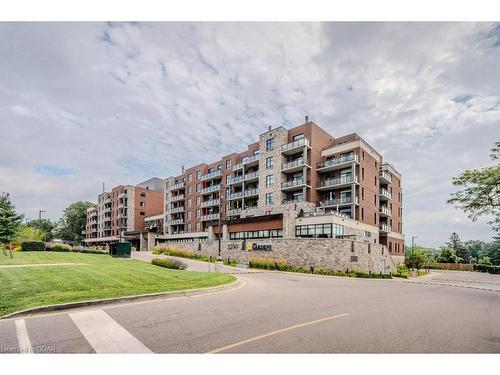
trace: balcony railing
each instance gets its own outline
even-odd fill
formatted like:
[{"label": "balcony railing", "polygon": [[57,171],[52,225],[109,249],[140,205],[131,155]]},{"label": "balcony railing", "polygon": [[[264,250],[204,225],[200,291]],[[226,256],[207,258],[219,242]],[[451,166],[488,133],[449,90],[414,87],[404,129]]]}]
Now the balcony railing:
[{"label": "balcony railing", "polygon": [[249,156],[242,158],[242,164],[248,164],[259,160],[259,154],[257,154],[255,155]]},{"label": "balcony railing", "polygon": [[229,194],[228,199],[228,200],[241,199],[241,198],[256,195],[258,195],[258,189],[247,189],[247,190],[235,193]]},{"label": "balcony railing", "polygon": [[242,211],[242,209],[241,208],[237,208],[233,209],[229,209],[227,213],[229,213],[227,214],[231,216],[240,215]]},{"label": "balcony railing", "polygon": [[320,184],[319,188],[332,187],[339,185],[343,185],[353,183],[358,183],[358,179],[356,175],[355,179],[352,175],[345,175],[347,176],[342,176],[338,178],[333,178],[324,180],[320,182]]},{"label": "balcony railing", "polygon": [[185,199],[185,198],[184,194],[177,194],[179,195],[169,197],[167,200],[169,202],[174,202],[179,201]]},{"label": "balcony railing", "polygon": [[302,138],[302,139],[286,144],[282,145],[281,147],[281,151],[283,152],[290,151],[294,149],[306,146],[309,146],[309,140],[305,138]]},{"label": "balcony railing", "polygon": [[127,193],[120,193],[118,196],[118,198],[127,198]]},{"label": "balcony railing", "polygon": [[304,160],[305,159],[301,157],[293,161],[287,163],[283,163],[282,166],[282,171],[305,165]]},{"label": "balcony railing", "polygon": [[340,197],[342,198],[334,199],[328,199],[321,202],[323,206],[334,206],[341,205],[355,204],[359,203],[357,197]]},{"label": "balcony railing", "polygon": [[391,230],[392,229],[390,225],[384,224],[380,224],[380,231],[385,232],[390,232]]},{"label": "balcony railing", "polygon": [[215,178],[222,176],[222,170],[217,170],[212,172],[211,172],[207,174],[201,176],[201,181],[209,180]]},{"label": "balcony railing", "polygon": [[351,154],[351,155],[344,157],[333,159],[331,159],[327,161],[318,163],[317,165],[317,169],[332,167],[343,164],[353,162],[358,162],[358,156],[355,154]]},{"label": "balcony railing", "polygon": [[185,207],[184,206],[181,206],[177,207],[171,207],[167,209],[167,212],[170,213],[178,213],[183,212],[185,211]]},{"label": "balcony railing", "polygon": [[201,203],[201,207],[205,207],[218,206],[220,204],[220,200],[218,199],[212,199],[210,200],[204,201]]},{"label": "balcony railing", "polygon": [[390,173],[384,170],[385,171],[381,171],[380,176],[381,180],[384,180],[388,182],[388,183],[392,183],[392,177]]},{"label": "balcony railing", "polygon": [[185,187],[185,183],[182,181],[183,182],[179,182],[172,185],[167,189],[171,190],[176,190],[181,189]]},{"label": "balcony railing", "polygon": [[286,189],[306,185],[305,181],[303,178],[299,178],[290,181],[282,182],[282,189]]},{"label": "balcony railing", "polygon": [[243,168],[243,163],[239,163],[237,164],[236,164],[232,166],[232,170],[235,171]]},{"label": "balcony railing", "polygon": [[392,199],[392,195],[388,190],[381,188],[380,191],[379,195],[388,199]]},{"label": "balcony railing", "polygon": [[201,221],[205,221],[218,220],[219,218],[219,213],[213,213],[215,214],[202,215],[201,217]]},{"label": "balcony railing", "polygon": [[295,204],[307,201],[303,198],[305,197],[296,197],[296,198],[285,200],[287,199],[283,200],[283,204]]},{"label": "balcony railing", "polygon": [[380,213],[384,214],[388,216],[392,216],[392,211],[389,207],[385,206],[380,206]]},{"label": "balcony railing", "polygon": [[244,176],[242,175],[238,176],[236,176],[229,179],[228,183],[229,185],[234,184],[240,182],[242,182],[244,180]]},{"label": "balcony railing", "polygon": [[257,178],[259,177],[259,173],[257,170],[256,172],[248,173],[244,175],[244,180],[246,181]]},{"label": "balcony railing", "polygon": [[211,193],[217,191],[219,191],[221,189],[221,185],[219,184],[215,184],[217,185],[214,185],[201,189],[201,193],[204,194]]},{"label": "balcony railing", "polygon": [[184,219],[181,218],[181,219],[168,220],[167,223],[169,225],[177,225],[184,224]]}]

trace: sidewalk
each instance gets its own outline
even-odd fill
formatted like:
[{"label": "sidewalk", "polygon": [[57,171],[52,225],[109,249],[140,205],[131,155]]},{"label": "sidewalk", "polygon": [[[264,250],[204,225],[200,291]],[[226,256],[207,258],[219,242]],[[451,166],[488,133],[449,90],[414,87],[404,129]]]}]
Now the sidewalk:
[{"label": "sidewalk", "polygon": [[[202,261],[185,258],[171,256],[161,255],[156,255],[151,252],[145,251],[133,251],[131,254],[131,258],[147,262],[151,262],[152,258],[162,258],[167,259],[169,258],[178,260],[184,263],[188,267],[185,269],[192,271],[196,271],[209,272],[209,265],[210,267],[210,272],[215,272],[215,264]],[[242,273],[257,273],[263,271],[252,269],[246,269],[228,266],[223,265],[223,273],[233,274]]]}]

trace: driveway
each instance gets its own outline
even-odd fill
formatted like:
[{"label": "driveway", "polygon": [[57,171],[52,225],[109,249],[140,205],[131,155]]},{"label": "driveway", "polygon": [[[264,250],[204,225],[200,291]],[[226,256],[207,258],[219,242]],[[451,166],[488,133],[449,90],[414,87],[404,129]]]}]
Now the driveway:
[{"label": "driveway", "polygon": [[[213,294],[165,300],[99,306],[31,317],[0,320],[0,351],[13,352],[19,347],[51,352],[98,353],[305,353],[500,353],[500,277],[495,275],[461,272],[438,272],[414,282],[402,280],[374,280],[327,277],[273,272],[247,272],[226,267],[225,271],[235,271],[244,284],[239,288]],[[193,268],[208,267],[207,263],[186,261]],[[149,254],[133,254],[145,258]]]}]

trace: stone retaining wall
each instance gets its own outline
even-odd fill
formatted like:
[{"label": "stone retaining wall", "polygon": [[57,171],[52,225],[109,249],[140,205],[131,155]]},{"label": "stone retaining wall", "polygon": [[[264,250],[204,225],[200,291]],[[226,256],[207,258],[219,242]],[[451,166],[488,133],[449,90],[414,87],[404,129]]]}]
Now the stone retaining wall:
[{"label": "stone retaining wall", "polygon": [[[272,239],[248,240],[245,244],[241,241],[233,240],[221,240],[221,254],[224,259],[230,258],[243,262],[247,262],[253,256],[267,257],[277,259],[286,259],[290,266],[306,268],[312,267],[340,271],[354,270],[367,272],[386,273],[395,272],[396,265],[385,246],[341,239],[279,238],[281,239]],[[204,242],[162,243],[160,247],[172,247],[178,249],[185,249],[208,256],[218,256],[218,241],[209,241]],[[270,249],[264,250],[242,250],[243,246],[251,247],[255,245],[270,245]]]}]

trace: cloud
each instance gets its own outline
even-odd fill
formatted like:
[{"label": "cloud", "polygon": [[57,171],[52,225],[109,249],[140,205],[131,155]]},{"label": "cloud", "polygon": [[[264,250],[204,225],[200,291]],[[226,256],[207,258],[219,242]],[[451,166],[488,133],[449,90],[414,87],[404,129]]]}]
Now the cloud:
[{"label": "cloud", "polygon": [[73,175],[74,171],[70,168],[66,168],[61,166],[53,165],[35,165],[34,170],[37,173],[42,175],[63,176]]},{"label": "cloud", "polygon": [[[500,116],[500,70],[499,25],[487,23],[0,23],[0,51],[7,51],[0,60],[0,151],[0,190],[10,191],[16,206],[29,216],[35,216],[38,209],[45,209],[50,217],[57,218],[68,204],[76,200],[94,200],[105,182],[108,187],[120,184],[135,183],[153,176],[165,177],[180,174],[181,166],[217,160],[224,154],[241,151],[270,125],[291,127],[301,123],[305,114],[336,137],[355,131],[383,154],[403,175],[405,230],[408,236],[417,235],[422,244],[436,246],[445,241],[451,231],[456,231],[468,238],[488,239],[492,232],[485,222],[472,223],[461,213],[444,203],[454,189],[450,179],[465,169],[489,165],[488,150],[497,138]],[[63,172],[59,177],[51,166]]]}]

